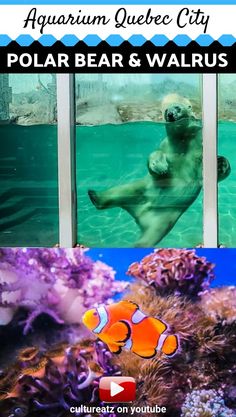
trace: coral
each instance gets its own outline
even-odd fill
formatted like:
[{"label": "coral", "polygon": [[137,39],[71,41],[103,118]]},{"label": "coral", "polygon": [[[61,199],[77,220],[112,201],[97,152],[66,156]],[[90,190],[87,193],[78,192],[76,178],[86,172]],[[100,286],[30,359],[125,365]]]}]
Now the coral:
[{"label": "coral", "polygon": [[[212,279],[214,266],[202,257],[198,257],[194,250],[163,249],[155,251],[141,261],[130,266],[128,273],[137,279],[125,293],[124,298],[135,302],[146,315],[159,318],[168,324],[168,332],[179,335],[180,349],[174,357],[167,357],[159,351],[153,359],[142,359],[128,350],[113,356],[102,343],[83,340],[86,334],[80,323],[82,311],[99,303],[109,303],[116,292],[122,292],[128,283],[114,281],[113,269],[99,261],[93,262],[82,248],[76,250],[56,249],[31,249],[27,250],[11,249],[0,249],[0,308],[6,311],[5,322],[10,314],[9,309],[17,309],[10,326],[1,326],[2,339],[8,337],[10,342],[4,347],[4,339],[2,345],[4,362],[10,362],[9,369],[0,371],[0,403],[1,417],[70,417],[69,406],[83,404],[101,405],[98,398],[98,379],[104,375],[129,375],[135,378],[137,383],[137,396],[133,405],[153,407],[157,404],[167,408],[166,417],[232,417],[236,417],[236,303],[236,287],[209,288]],[[18,307],[24,307],[23,316],[27,313],[25,332],[40,312],[47,312],[54,320],[40,316],[34,324],[34,331],[24,336],[18,324],[23,311]],[[17,352],[17,359],[15,363],[14,349],[24,348]],[[10,349],[11,355],[7,356],[7,347],[17,344]],[[145,415],[150,417],[154,414],[149,410]],[[64,340],[53,348],[47,347]],[[57,321],[65,323],[58,326]]]},{"label": "coral", "polygon": [[236,378],[236,365],[234,359],[236,355],[236,287],[222,287],[212,289],[203,294],[199,302],[199,306],[203,314],[203,319],[198,322],[196,327],[197,329],[196,334],[198,346],[198,353],[204,356],[208,354],[212,357],[217,357],[220,364],[218,371],[218,377],[220,378],[223,369],[227,366],[229,370],[230,375],[224,375],[221,379],[226,379],[227,377]]},{"label": "coral", "polygon": [[71,322],[78,322],[83,311],[89,306],[109,301],[115,294],[123,291],[127,283],[119,281],[114,281],[115,273],[113,269],[100,261],[94,262],[85,254],[85,249],[80,248],[70,249],[37,249],[33,248],[23,249],[6,248],[0,250],[0,309],[6,309],[7,313],[4,317],[4,324],[11,320],[16,309],[23,308],[28,312],[28,316],[24,324],[24,333],[28,332],[32,326],[33,321],[41,314],[45,313],[49,315],[58,323]]},{"label": "coral", "polygon": [[[0,380],[0,391],[1,409],[6,411],[4,415],[8,416],[10,411],[12,417],[22,416],[29,417],[35,416],[54,417],[64,416],[71,406],[88,405],[100,405],[98,397],[98,385],[99,377],[109,375],[119,375],[119,368],[111,363],[111,355],[100,341],[95,344],[87,340],[83,343],[72,346],[66,345],[57,346],[49,351],[41,351],[34,347],[25,349],[19,353],[17,361],[4,375]],[[79,414],[84,417],[87,414]]]},{"label": "coral", "polygon": [[[230,407],[234,408],[235,410],[235,415],[236,413],[236,385],[234,381],[233,384],[226,386],[225,391],[225,398],[226,404]],[[236,380],[236,378],[233,379]]]},{"label": "coral", "polygon": [[210,291],[202,295],[201,300],[201,306],[207,316],[211,317],[216,323],[220,322],[224,325],[230,325],[236,321],[236,286],[230,286],[228,287],[223,287],[211,289]]},{"label": "coral", "polygon": [[127,274],[145,282],[146,284],[151,285],[156,289],[157,294],[164,295],[172,294],[179,295],[184,295],[193,299],[198,297],[203,292],[209,288],[211,282],[214,277],[214,265],[207,261],[206,258],[197,256],[194,250],[180,249],[157,249],[151,254],[145,257],[139,262],[132,263],[129,268]]},{"label": "coral", "polygon": [[[173,382],[171,373],[172,373],[171,367],[168,361],[160,360],[160,357],[156,357],[151,360],[146,360],[132,354],[132,353],[124,350],[114,362],[119,366],[123,375],[131,376],[135,378],[137,386],[137,390],[136,399],[133,405],[139,407],[148,405],[152,407],[156,405],[163,406],[170,405],[171,401],[171,395],[173,398],[173,390],[175,386]],[[149,413],[145,413],[145,416],[149,417]]]},{"label": "coral", "polygon": [[152,286],[148,287],[138,284],[134,284],[130,286],[130,291],[126,293],[125,297],[139,305],[140,309],[149,316],[156,317],[168,324],[170,333],[176,333],[180,336],[182,341],[194,335],[196,330],[194,323],[199,312],[199,308],[195,305],[194,309],[192,303],[185,297],[181,297],[174,295],[163,297],[157,294],[155,290]]},{"label": "coral", "polygon": [[226,407],[223,398],[223,393],[219,391],[213,390],[194,390],[188,394],[184,403],[182,409],[181,417],[236,417],[236,413],[232,410]]},{"label": "coral", "polygon": [[168,358],[164,355],[158,352],[152,361],[145,359],[139,358],[131,352],[124,352],[117,358],[116,363],[120,365],[121,369],[123,375],[131,375],[138,381],[139,393],[135,404],[139,407],[142,403],[152,405],[156,404],[166,406],[168,405],[168,412],[167,417],[178,415],[176,410],[180,407],[189,388],[189,382],[188,380],[190,367],[189,366],[189,350],[191,343],[195,346],[196,342],[192,342],[196,330],[195,325],[196,316],[200,311],[196,308],[193,309],[192,304],[188,299],[174,295],[170,295],[165,297],[158,295],[153,287],[146,287],[139,284],[135,284],[130,287],[130,292],[126,294],[126,298],[130,299],[139,305],[141,310],[149,316],[157,317],[169,324],[169,331],[179,335],[181,348],[179,354],[172,358]]},{"label": "coral", "polygon": [[[172,358],[167,358],[163,355],[156,356],[151,366],[155,369],[155,378],[150,379],[151,384],[145,385],[147,397],[152,398],[155,391],[159,404],[168,404],[170,417],[179,416],[178,412],[187,394],[194,389],[215,389],[222,388],[226,394],[227,404],[235,407],[236,403],[235,390],[232,389],[236,376],[235,358],[236,354],[236,322],[222,326],[222,322],[216,322],[215,318],[203,308],[202,297],[210,297],[216,290],[209,290],[193,302],[185,296],[175,295],[169,295],[163,296],[157,293],[153,286],[146,286],[139,284],[130,285],[130,290],[124,297],[138,304],[143,312],[148,315],[159,318],[168,324],[170,331],[179,335],[180,341],[180,352]],[[146,359],[138,359],[131,353],[121,354],[117,360],[121,367],[122,373],[134,376],[142,386],[146,377],[143,370],[149,365]],[[234,300],[229,300],[228,311],[234,304]],[[159,384],[159,378],[163,378],[163,382]],[[160,391],[164,386],[164,394]]]}]

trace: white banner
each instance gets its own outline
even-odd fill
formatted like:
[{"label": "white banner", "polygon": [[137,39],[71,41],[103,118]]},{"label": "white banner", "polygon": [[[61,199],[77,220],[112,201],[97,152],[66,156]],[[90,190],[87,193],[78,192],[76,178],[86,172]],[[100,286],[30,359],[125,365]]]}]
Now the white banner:
[{"label": "white banner", "polygon": [[146,39],[150,39],[157,34],[162,34],[171,39],[180,34],[187,34],[191,39],[195,39],[201,34],[207,34],[216,39],[225,34],[236,35],[236,5],[158,5],[137,5],[133,6],[95,5],[82,6],[64,5],[0,5],[0,34],[6,34],[12,39],[16,39],[19,35],[28,34],[37,39],[43,34],[49,34],[54,35],[56,39],[60,39],[66,34],[73,34],[82,39],[89,34],[95,34],[104,39],[113,34],[117,34],[126,39],[135,34],[142,34]]}]

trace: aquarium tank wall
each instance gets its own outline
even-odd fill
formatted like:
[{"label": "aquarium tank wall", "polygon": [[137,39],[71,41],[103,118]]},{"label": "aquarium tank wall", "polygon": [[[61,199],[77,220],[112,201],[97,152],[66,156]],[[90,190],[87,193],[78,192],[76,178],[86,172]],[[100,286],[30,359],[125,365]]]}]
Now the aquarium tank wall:
[{"label": "aquarium tank wall", "polygon": [[57,113],[56,90],[56,75],[50,74],[43,75],[31,74],[27,75],[23,74],[0,74],[0,81],[0,173],[0,246],[52,246],[58,243],[58,195],[57,172]]}]

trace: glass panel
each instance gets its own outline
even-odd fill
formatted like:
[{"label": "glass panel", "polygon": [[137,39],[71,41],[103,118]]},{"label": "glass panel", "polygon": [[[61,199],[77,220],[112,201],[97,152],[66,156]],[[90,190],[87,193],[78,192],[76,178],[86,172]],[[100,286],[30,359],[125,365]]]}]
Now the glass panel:
[{"label": "glass panel", "polygon": [[199,195],[202,184],[202,145],[201,122],[201,77],[196,74],[183,75],[139,74],[77,74],[76,79],[77,146],[78,242],[89,247],[128,247],[132,246],[191,247],[202,243],[202,199]]},{"label": "glass panel", "polygon": [[232,171],[226,180],[219,183],[218,189],[219,231],[219,240],[220,244],[229,247],[236,247],[236,173],[233,160],[236,158],[233,156],[235,151],[236,129],[236,74],[221,74],[219,77],[219,112],[218,135],[218,153],[226,158],[223,161],[222,169],[229,173],[229,163]]},{"label": "glass panel", "polygon": [[0,246],[52,246],[58,242],[58,203],[57,164],[57,137],[56,114],[56,80],[55,75],[20,74],[14,75],[0,74],[0,138],[1,142],[0,153]]}]

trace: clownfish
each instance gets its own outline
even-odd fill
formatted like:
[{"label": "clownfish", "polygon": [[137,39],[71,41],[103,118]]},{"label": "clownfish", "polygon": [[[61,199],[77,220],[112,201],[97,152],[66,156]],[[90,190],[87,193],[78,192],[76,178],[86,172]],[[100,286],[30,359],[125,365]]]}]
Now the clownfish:
[{"label": "clownfish", "polygon": [[82,319],[83,323],[90,331],[106,344],[111,352],[118,354],[122,351],[122,348],[131,350],[134,353],[143,358],[151,358],[155,356],[158,350],[168,356],[173,356],[178,351],[179,345],[179,339],[177,335],[166,334],[167,326],[164,322],[157,318],[149,317],[140,310],[138,305],[130,301],[122,300],[120,302],[105,306],[104,305],[86,311]]}]

